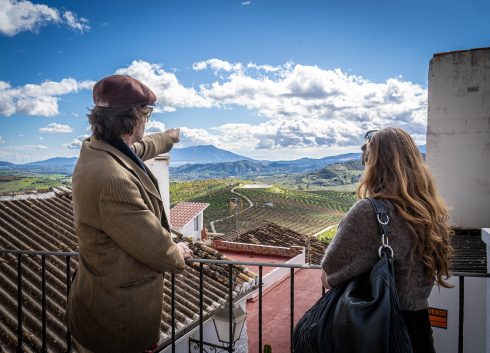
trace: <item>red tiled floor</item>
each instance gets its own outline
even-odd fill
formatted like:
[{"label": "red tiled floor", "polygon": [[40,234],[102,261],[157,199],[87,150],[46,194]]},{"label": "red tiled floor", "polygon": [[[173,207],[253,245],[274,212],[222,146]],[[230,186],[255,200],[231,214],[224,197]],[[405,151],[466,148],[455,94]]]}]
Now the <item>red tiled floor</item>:
[{"label": "red tiled floor", "polygon": [[[263,319],[262,344],[270,344],[272,348],[272,353],[286,353],[290,352],[290,277],[288,277],[263,296]],[[320,276],[320,270],[304,269],[295,273],[294,307],[294,320],[295,325],[299,319],[321,296],[322,291]],[[247,301],[247,329],[249,349],[249,353],[258,353],[258,311],[259,301]]]}]

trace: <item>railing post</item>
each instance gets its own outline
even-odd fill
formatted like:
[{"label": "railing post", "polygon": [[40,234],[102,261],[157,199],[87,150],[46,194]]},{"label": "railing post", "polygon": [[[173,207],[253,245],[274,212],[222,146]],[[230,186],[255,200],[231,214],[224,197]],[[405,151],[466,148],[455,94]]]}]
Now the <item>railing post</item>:
[{"label": "railing post", "polygon": [[172,353],[175,353],[175,348],[176,350],[175,343],[175,338],[176,340],[175,333],[175,275],[173,272],[171,275],[171,323],[172,329],[171,327],[172,333]]},{"label": "railing post", "polygon": [[22,320],[22,274],[21,270],[22,260],[22,254],[18,253],[17,256],[17,317],[18,321],[17,326],[17,333],[18,337],[17,348],[17,352],[19,353],[23,352],[23,334],[22,329],[23,331]]},{"label": "railing post", "polygon": [[458,343],[458,353],[463,353],[464,349],[464,342],[463,338],[464,334],[464,285],[465,283],[464,276],[459,276],[459,322]]},{"label": "railing post", "polygon": [[291,280],[290,289],[290,302],[291,306],[290,311],[290,349],[291,353],[293,353],[293,340],[294,320],[294,268],[290,268],[291,273],[291,277],[290,275]]},{"label": "railing post", "polygon": [[46,255],[42,255],[41,258],[41,287],[42,297],[41,301],[42,309],[42,346],[41,351],[45,353],[47,352],[47,348],[46,325],[46,320],[47,322],[46,315],[46,271],[45,267],[46,263]]},{"label": "railing post", "polygon": [[[71,266],[70,268],[71,260],[71,256],[68,255],[66,258],[66,297],[67,303],[68,305],[69,296],[69,292],[71,284]],[[68,353],[72,351],[71,342],[71,334],[69,330],[68,325],[67,328],[66,337],[67,351]]]},{"label": "railing post", "polygon": [[259,324],[258,328],[259,332],[259,353],[262,353],[262,348],[263,350],[262,343],[262,300],[263,272],[263,267],[259,265]]},{"label": "railing post", "polygon": [[229,344],[228,349],[229,353],[233,353],[233,300],[233,277],[232,279],[233,271],[233,264],[229,264]]},{"label": "railing post", "polygon": [[199,274],[200,279],[199,286],[199,338],[199,345],[200,353],[203,353],[203,263],[200,263]]}]

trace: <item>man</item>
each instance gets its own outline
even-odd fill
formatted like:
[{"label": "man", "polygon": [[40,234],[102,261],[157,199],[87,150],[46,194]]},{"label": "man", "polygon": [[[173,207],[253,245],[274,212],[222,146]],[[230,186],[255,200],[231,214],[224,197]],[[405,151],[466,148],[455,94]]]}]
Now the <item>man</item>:
[{"label": "man", "polygon": [[70,290],[67,311],[68,325],[80,352],[141,352],[151,350],[158,342],[163,300],[163,272],[180,273],[185,267],[184,259],[193,255],[185,243],[173,243],[169,226],[164,210],[156,179],[142,161],[169,151],[179,140],[179,129],[171,129],[161,133],[144,136],[145,124],[151,113],[157,97],[150,89],[137,80],[128,76],[114,75],[105,78],[96,83],[93,89],[94,107],[89,115],[93,135],[83,142],[79,158],[73,174],[73,203],[75,227],[78,239],[80,257],[79,266]]}]

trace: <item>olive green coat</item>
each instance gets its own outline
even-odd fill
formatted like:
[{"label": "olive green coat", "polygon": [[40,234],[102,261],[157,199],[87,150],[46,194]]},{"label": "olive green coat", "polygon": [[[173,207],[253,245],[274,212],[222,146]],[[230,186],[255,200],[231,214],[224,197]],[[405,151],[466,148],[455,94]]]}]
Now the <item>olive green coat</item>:
[{"label": "olive green coat", "polygon": [[[163,300],[163,272],[180,273],[186,265],[169,233],[168,224],[155,178],[148,170],[148,175],[127,156],[109,144],[92,136],[83,142],[79,158],[73,174],[73,203],[75,227],[78,240],[80,256],[79,266],[69,293],[67,316],[69,329],[81,345],[95,352],[140,352],[158,342]],[[144,161],[172,149],[172,139],[163,132],[145,137],[134,145],[135,153]]]}]

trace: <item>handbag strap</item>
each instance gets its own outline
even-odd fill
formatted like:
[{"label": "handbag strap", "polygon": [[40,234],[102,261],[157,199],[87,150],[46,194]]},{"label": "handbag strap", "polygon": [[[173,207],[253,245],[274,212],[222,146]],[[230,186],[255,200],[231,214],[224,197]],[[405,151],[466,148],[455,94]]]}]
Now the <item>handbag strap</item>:
[{"label": "handbag strap", "polygon": [[383,252],[390,257],[393,257],[394,255],[393,249],[389,245],[389,238],[388,240],[389,233],[389,229],[388,224],[390,219],[388,213],[386,206],[381,200],[377,199],[372,199],[370,198],[368,199],[373,207],[375,213],[379,228],[380,232],[382,245],[379,247],[378,251],[379,257],[382,257]]}]

